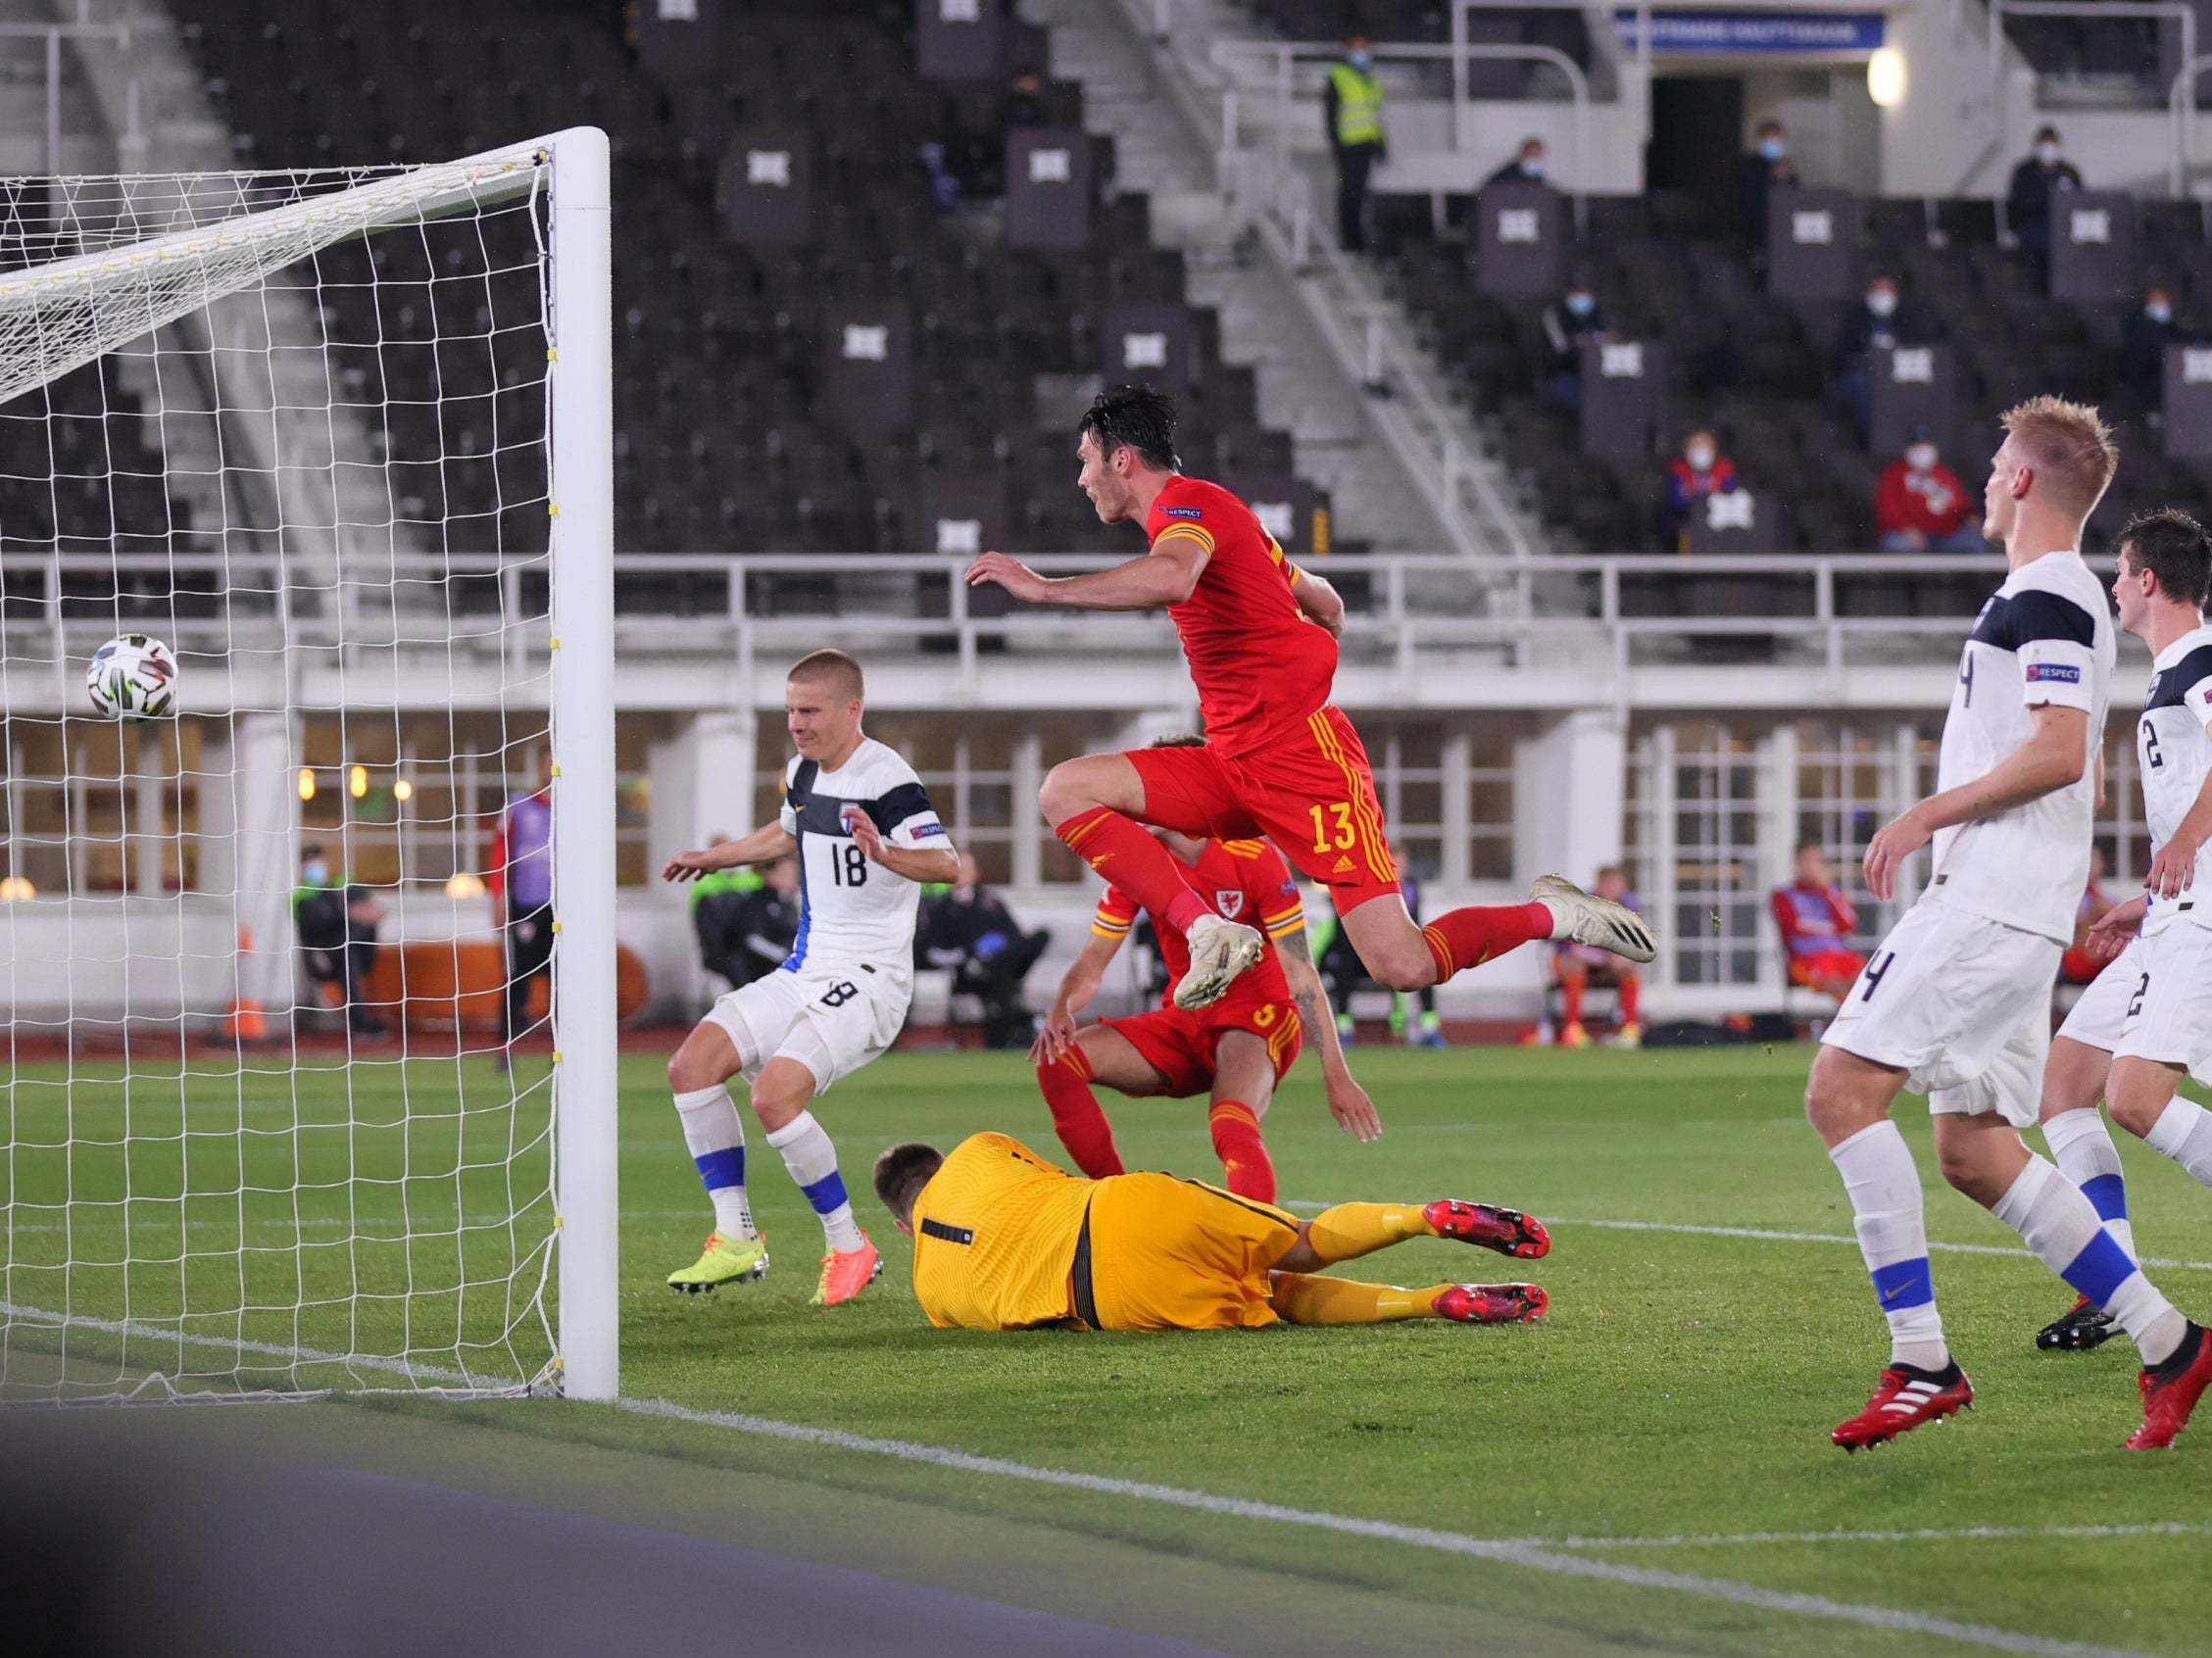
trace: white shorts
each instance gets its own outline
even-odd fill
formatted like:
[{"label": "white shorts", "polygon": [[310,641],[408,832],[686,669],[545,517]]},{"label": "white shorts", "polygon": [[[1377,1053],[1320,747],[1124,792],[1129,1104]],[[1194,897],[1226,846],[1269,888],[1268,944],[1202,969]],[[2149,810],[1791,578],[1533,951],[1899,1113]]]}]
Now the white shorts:
[{"label": "white shorts", "polygon": [[705,1017],[728,1035],[739,1052],[744,1079],[750,1085],[770,1057],[784,1057],[805,1065],[813,1077],[817,1096],[887,1049],[903,1027],[911,996],[908,979],[866,966],[842,969],[826,966],[804,973],[776,969],[717,999]]},{"label": "white shorts", "polygon": [[2212,929],[2178,920],[2151,935],[2138,937],[2082,992],[2059,1034],[2118,1056],[2136,1056],[2165,1064],[2187,1066],[2201,1082],[2212,1078]]},{"label": "white shorts", "polygon": [[2051,993],[2063,947],[2048,938],[1924,900],[1905,912],[1876,950],[1820,1040],[1872,1062],[1908,1071],[1910,1088],[1926,1094],[1931,1111],[1967,1114],[1999,1113],[2019,1128],[2036,1123],[2048,1043]]}]

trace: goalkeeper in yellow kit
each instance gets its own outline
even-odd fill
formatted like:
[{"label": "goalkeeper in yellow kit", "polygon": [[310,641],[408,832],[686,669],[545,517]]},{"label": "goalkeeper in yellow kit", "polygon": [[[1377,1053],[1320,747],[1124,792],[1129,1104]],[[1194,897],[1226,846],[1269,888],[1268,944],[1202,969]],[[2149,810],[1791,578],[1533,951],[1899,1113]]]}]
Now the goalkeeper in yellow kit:
[{"label": "goalkeeper in yellow kit", "polygon": [[1008,1330],[1053,1325],[1122,1331],[1260,1327],[1282,1320],[1310,1326],[1436,1317],[1466,1323],[1524,1322],[1543,1315],[1548,1299],[1534,1284],[1441,1284],[1410,1290],[1320,1276],[1321,1269],[1411,1238],[1443,1238],[1529,1260],[1548,1253],[1550,1241],[1542,1224],[1513,1210],[1447,1198],[1418,1205],[1345,1202],[1303,1222],[1280,1208],[1161,1173],[1122,1174],[1095,1181],[1072,1176],[1008,1136],[982,1132],[947,1153],[915,1142],[892,1147],[874,1164],[874,1190],[901,1227],[914,1237],[913,1285],[923,1311],[939,1327]]}]

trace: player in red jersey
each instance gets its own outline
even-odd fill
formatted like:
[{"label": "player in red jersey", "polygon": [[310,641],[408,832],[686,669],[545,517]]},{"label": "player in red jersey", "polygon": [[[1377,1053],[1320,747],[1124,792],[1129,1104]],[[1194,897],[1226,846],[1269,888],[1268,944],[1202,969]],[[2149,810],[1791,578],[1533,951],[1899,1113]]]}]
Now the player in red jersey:
[{"label": "player in red jersey", "polygon": [[[1293,878],[1279,853],[1262,841],[1206,842],[1162,831],[1164,844],[1216,913],[1254,920],[1271,944],[1257,966],[1240,977],[1221,1000],[1200,1011],[1176,1007],[1172,991],[1189,969],[1189,953],[1181,937],[1152,918],[1171,982],[1159,1007],[1133,1017],[1104,1020],[1078,1030],[1074,1014],[1093,1000],[1142,906],[1110,884],[1099,903],[1088,945],[1066,973],[1030,1055],[1061,1142],[1082,1172],[1094,1180],[1125,1172],[1092,1085],[1095,1081],[1131,1097],[1212,1096],[1207,1122],[1232,1194],[1274,1202],[1275,1175],[1259,1130],[1277,1086],[1297,1059],[1307,1032],[1317,1046],[1332,1116],[1364,1142],[1381,1133],[1375,1108],[1347,1066],[1324,987],[1305,944],[1303,912]],[[1157,748],[1197,746],[1197,739],[1163,741]]]},{"label": "player in red jersey", "polygon": [[1179,472],[1173,401],[1151,387],[1123,386],[1099,396],[1079,426],[1080,484],[1104,522],[1142,521],[1152,547],[1148,555],[1104,571],[1049,580],[1003,553],[986,552],[967,570],[969,584],[995,583],[1022,602],[1109,610],[1169,610],[1197,687],[1207,735],[1203,747],[1090,756],[1055,765],[1040,792],[1040,806],[1061,840],[1143,907],[1188,938],[1192,966],[1175,993],[1180,1008],[1205,1007],[1262,956],[1259,931],[1214,913],[1144,824],[1224,841],[1266,835],[1305,876],[1329,888],[1346,933],[1371,977],[1392,990],[1418,991],[1534,939],[1566,938],[1648,962],[1656,949],[1641,918],[1552,876],[1539,877],[1528,904],[1456,909],[1420,928],[1404,907],[1366,754],[1350,720],[1329,702],[1345,610],[1330,583],[1293,565],[1248,506],[1222,487]]}]

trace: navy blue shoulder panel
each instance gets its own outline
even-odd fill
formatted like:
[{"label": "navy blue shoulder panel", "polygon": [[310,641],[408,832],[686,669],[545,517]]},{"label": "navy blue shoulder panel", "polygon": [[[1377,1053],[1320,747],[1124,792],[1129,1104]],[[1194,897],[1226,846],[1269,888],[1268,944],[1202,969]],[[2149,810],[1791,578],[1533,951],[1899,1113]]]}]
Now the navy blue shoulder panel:
[{"label": "navy blue shoulder panel", "polygon": [[2030,589],[1992,600],[1977,622],[1971,638],[1998,649],[2016,652],[2024,645],[2038,640],[2058,640],[2089,647],[2094,644],[2095,622],[2089,612],[2072,599],[2041,589]]},{"label": "navy blue shoulder panel", "polygon": [[2212,676],[2212,645],[2204,645],[2192,651],[2174,666],[2157,672],[2151,680],[2144,706],[2146,711],[2157,707],[2182,706],[2188,691]]}]

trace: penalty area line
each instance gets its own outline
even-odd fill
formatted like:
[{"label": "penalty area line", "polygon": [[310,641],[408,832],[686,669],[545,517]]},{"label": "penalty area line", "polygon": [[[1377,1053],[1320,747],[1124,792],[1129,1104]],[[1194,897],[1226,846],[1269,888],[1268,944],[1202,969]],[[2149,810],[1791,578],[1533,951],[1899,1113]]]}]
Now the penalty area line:
[{"label": "penalty area line", "polygon": [[[1896,1633],[1940,1637],[2040,1658],[2142,1658],[2129,1649],[2085,1644],[1927,1614],[1660,1569],[1630,1566],[1558,1551],[1557,1546],[1524,1539],[1490,1538],[1236,1497],[1152,1483],[1041,1467],[916,1442],[811,1427],[740,1413],[705,1410],[656,1398],[622,1398],[614,1406],[630,1414],[730,1430],[762,1438],[834,1448],[968,1473],[1080,1490],[1232,1518],[1251,1519],[1415,1546],[1562,1576],[1673,1591],[1728,1604]],[[1592,1539],[1584,1546],[1621,1546],[1617,1539]]]}]

